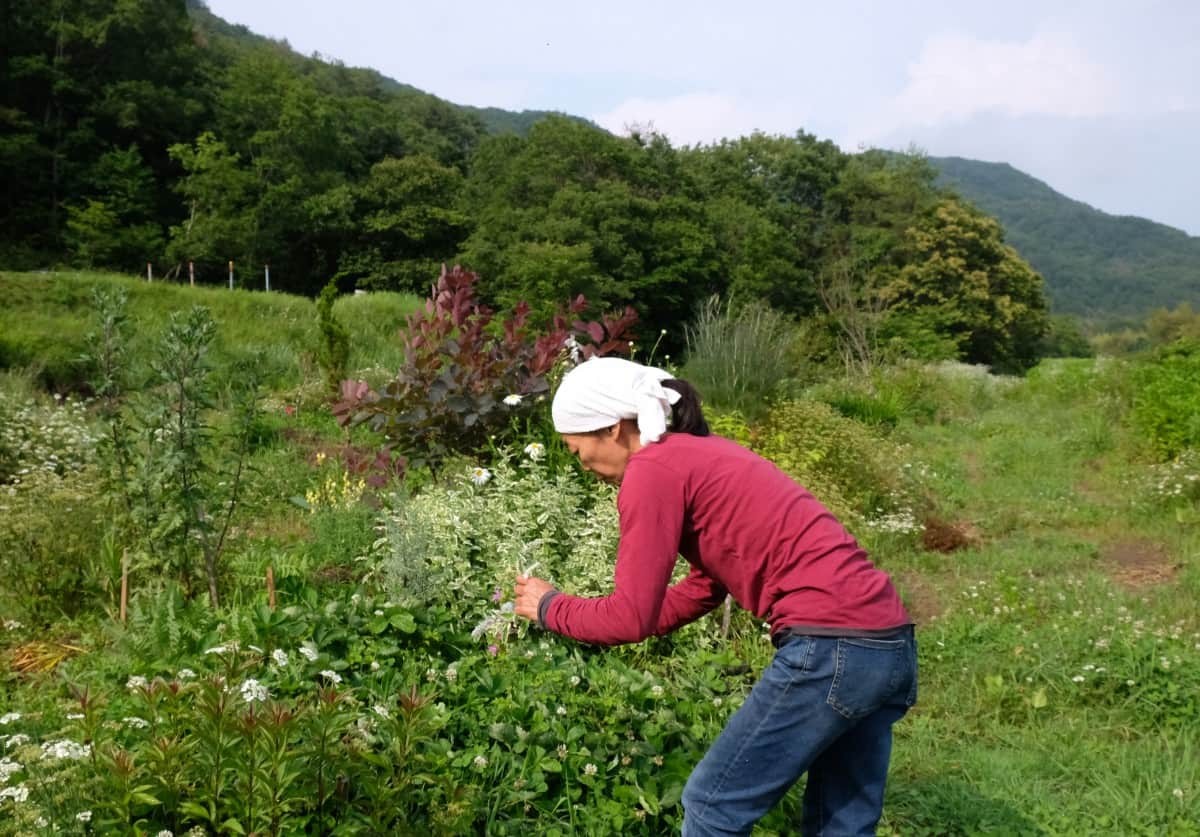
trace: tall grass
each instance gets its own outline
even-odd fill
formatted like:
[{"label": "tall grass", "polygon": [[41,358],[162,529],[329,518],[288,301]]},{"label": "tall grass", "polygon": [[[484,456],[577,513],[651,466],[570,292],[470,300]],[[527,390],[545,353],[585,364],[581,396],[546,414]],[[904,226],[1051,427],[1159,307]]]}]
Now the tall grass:
[{"label": "tall grass", "polygon": [[[251,358],[262,371],[268,388],[277,389],[294,388],[316,373],[315,354],[317,338],[315,305],[311,299],[293,295],[164,282],[149,283],[135,277],[87,272],[16,273],[0,272],[0,369],[25,370],[45,389],[57,391],[86,391],[90,372],[82,360],[88,331],[92,328],[92,291],[97,286],[122,288],[127,292],[129,316],[135,328],[130,347],[134,378],[149,375],[147,359],[171,313],[199,305],[208,307],[219,327],[212,353],[218,368]],[[401,353],[395,336],[407,313],[420,306],[417,297],[390,293],[377,293],[339,300],[334,311],[351,332],[351,370],[395,366]]]},{"label": "tall grass", "polygon": [[739,410],[751,420],[763,415],[780,384],[793,375],[796,367],[794,356],[795,327],[784,315],[759,302],[735,307],[713,295],[701,306],[694,321],[686,328],[687,357],[683,375],[698,388],[707,403],[720,409]]}]

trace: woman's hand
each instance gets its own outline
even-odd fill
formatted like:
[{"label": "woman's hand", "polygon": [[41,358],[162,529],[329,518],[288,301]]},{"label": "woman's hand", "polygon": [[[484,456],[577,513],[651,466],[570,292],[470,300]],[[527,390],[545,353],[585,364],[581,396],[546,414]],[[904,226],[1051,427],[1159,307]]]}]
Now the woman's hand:
[{"label": "woman's hand", "polygon": [[539,578],[520,575],[516,575],[514,609],[518,615],[535,622],[538,620],[538,611],[541,598],[547,593],[556,589],[549,583]]}]

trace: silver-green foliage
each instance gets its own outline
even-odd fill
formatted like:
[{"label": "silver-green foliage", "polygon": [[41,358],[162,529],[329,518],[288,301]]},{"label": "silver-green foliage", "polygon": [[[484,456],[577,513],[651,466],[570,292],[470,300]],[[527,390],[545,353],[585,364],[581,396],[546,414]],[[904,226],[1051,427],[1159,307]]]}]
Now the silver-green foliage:
[{"label": "silver-green foliage", "polygon": [[601,483],[583,481],[573,472],[552,472],[544,463],[509,456],[498,458],[491,471],[476,469],[413,497],[399,498],[382,517],[380,538],[376,545],[379,572],[394,597],[418,606],[441,603],[472,613],[486,611],[493,590],[509,591],[518,572],[528,571],[581,595],[598,595],[610,588],[618,530],[614,491]]}]

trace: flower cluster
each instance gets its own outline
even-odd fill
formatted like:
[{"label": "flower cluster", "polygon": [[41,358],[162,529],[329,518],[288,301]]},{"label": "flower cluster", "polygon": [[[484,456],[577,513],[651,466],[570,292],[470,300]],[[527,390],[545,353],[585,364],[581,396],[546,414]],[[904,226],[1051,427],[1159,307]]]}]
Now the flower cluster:
[{"label": "flower cluster", "polygon": [[89,428],[85,402],[69,397],[55,396],[55,406],[45,407],[32,400],[17,401],[0,392],[0,485],[8,484],[10,491],[16,491],[33,473],[40,472],[61,476],[82,469],[90,462],[98,439]]}]

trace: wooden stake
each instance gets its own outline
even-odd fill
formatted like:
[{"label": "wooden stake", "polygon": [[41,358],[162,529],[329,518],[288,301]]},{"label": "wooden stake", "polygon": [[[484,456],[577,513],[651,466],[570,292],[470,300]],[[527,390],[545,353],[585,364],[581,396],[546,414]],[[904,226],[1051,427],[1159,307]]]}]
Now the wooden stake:
[{"label": "wooden stake", "polygon": [[120,602],[120,620],[123,625],[127,620],[128,590],[128,559],[127,550],[123,550],[122,559]]},{"label": "wooden stake", "polygon": [[276,593],[275,584],[272,566],[268,565],[266,572],[266,582],[268,597],[268,605],[271,610],[275,610],[276,606]]},{"label": "wooden stake", "polygon": [[265,289],[268,293],[270,290],[270,281],[269,264],[264,264],[265,284]]},{"label": "wooden stake", "polygon": [[195,283],[194,270],[194,262],[189,260],[189,282],[192,287]]},{"label": "wooden stake", "polygon": [[229,289],[233,291],[234,285],[234,261],[230,260],[228,264],[229,268]]},{"label": "wooden stake", "polygon": [[152,263],[147,261],[147,281],[150,282],[152,281]]}]

